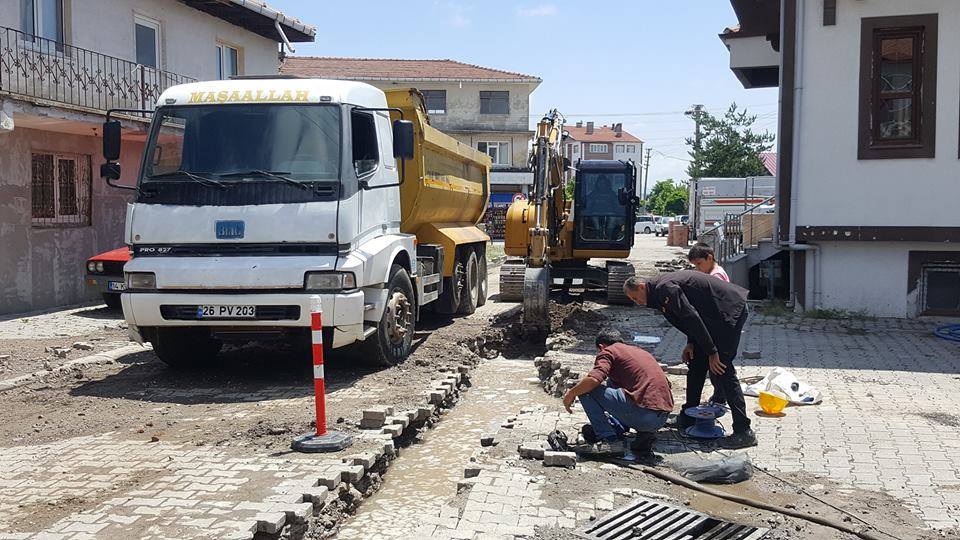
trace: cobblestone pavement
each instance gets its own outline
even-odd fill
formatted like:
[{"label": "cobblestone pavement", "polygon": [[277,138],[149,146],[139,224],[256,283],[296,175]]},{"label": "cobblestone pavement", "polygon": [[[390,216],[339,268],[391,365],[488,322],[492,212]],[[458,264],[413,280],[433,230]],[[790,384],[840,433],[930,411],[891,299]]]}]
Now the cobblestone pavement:
[{"label": "cobblestone pavement", "polygon": [[0,538],[8,539],[159,538],[252,538],[256,523],[263,530],[282,527],[288,512],[298,512],[305,516],[312,511],[312,504],[288,504],[283,487],[293,485],[302,491],[324,479],[335,478],[337,484],[342,474],[350,474],[351,468],[338,460],[319,460],[309,456],[246,456],[221,450],[168,443],[152,443],[119,439],[111,432],[99,436],[71,438],[59,443],[19,448],[0,452],[0,530]]},{"label": "cobblestone pavement", "polygon": [[[754,463],[777,473],[801,472],[864,490],[886,493],[901,500],[904,506],[920,517],[928,527],[955,530],[960,526],[960,419],[960,346],[932,336],[937,320],[859,319],[821,320],[792,316],[770,316],[754,311],[747,326],[741,350],[761,351],[760,359],[735,361],[741,378],[764,375],[774,367],[786,367],[800,379],[822,390],[824,402],[819,405],[787,408],[782,418],[761,417],[755,397],[746,401],[760,445],[747,451]],[[651,351],[663,362],[675,364],[687,339],[649,309],[606,307],[597,308],[627,335],[651,335],[663,338]],[[565,352],[548,353],[576,373],[583,374],[593,362],[588,347],[579,346]],[[679,405],[683,399],[684,377],[671,377]]]},{"label": "cobblestone pavement", "polygon": [[[368,500],[338,534],[339,539],[421,538],[433,535],[438,530],[467,530],[471,527],[479,532],[490,516],[473,515],[468,505],[460,519],[460,509],[448,503],[456,496],[458,483],[473,454],[477,454],[477,444],[483,434],[496,432],[503,421],[505,412],[552,401],[541,389],[529,360],[516,361],[499,358],[484,362],[472,375],[472,387],[455,407],[447,413],[436,428],[425,433],[422,443],[406,449],[386,474],[382,488]],[[505,481],[495,481],[488,475],[483,478],[506,505],[525,504],[536,498],[535,494],[525,493],[515,501],[510,497],[517,491],[499,487],[515,483],[526,487],[527,480],[512,477],[507,471]],[[519,514],[511,505],[491,519]],[[506,518],[509,524],[518,525],[515,519]]]}]

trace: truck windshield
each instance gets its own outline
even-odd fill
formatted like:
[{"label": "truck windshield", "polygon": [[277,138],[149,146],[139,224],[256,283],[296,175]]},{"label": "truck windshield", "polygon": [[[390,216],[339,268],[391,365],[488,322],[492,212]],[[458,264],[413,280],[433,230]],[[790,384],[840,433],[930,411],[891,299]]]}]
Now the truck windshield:
[{"label": "truck windshield", "polygon": [[163,107],[157,111],[147,148],[143,182],[195,182],[210,186],[224,188],[228,184],[250,180],[287,182],[291,180],[309,182],[337,180],[339,176],[340,158],[340,111],[336,105],[245,104]]}]

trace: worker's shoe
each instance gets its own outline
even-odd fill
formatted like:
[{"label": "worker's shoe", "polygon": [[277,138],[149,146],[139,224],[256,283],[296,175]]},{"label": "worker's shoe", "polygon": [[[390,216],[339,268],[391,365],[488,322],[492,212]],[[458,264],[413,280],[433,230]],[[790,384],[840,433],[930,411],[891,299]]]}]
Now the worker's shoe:
[{"label": "worker's shoe", "polygon": [[656,433],[650,432],[639,432],[635,439],[630,444],[631,451],[634,455],[637,462],[647,465],[658,465],[663,459],[653,452],[653,446],[656,440]]},{"label": "worker's shoe", "polygon": [[682,431],[689,427],[693,426],[695,422],[694,419],[681,412],[673,417],[673,418],[666,423],[666,427],[675,429]]},{"label": "worker's shoe", "polygon": [[756,436],[752,429],[747,429],[746,431],[736,432],[721,439],[718,443],[720,447],[727,449],[738,449],[752,447],[758,444]]},{"label": "worker's shoe", "polygon": [[592,445],[588,453],[596,456],[617,457],[621,457],[625,454],[627,449],[626,444],[622,439],[610,439],[608,440],[601,440]]},{"label": "worker's shoe", "polygon": [[594,444],[599,440],[596,436],[593,428],[591,424],[587,423],[581,427],[581,437],[585,443],[590,444]]}]

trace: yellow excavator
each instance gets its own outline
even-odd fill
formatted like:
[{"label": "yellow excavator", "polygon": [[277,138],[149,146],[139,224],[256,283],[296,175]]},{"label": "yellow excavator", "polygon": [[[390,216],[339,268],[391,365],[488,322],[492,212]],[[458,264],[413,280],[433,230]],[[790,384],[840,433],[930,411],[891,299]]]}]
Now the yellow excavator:
[{"label": "yellow excavator", "polygon": [[[567,198],[565,175],[571,164],[562,154],[564,117],[554,108],[538,123],[530,157],[534,180],[529,199],[516,201],[507,209],[504,251],[509,258],[500,270],[500,296],[504,301],[523,301],[522,324],[525,335],[534,339],[545,336],[549,331],[549,293],[555,282],[568,287],[576,280],[582,281],[582,288],[605,291],[608,303],[628,303],[623,291],[623,281],[636,274],[634,267],[626,261],[634,242],[634,227],[639,200],[636,196],[636,166],[630,161],[608,160],[579,160],[573,168],[574,180],[573,199]],[[587,264],[591,258],[605,259],[604,267]]]}]

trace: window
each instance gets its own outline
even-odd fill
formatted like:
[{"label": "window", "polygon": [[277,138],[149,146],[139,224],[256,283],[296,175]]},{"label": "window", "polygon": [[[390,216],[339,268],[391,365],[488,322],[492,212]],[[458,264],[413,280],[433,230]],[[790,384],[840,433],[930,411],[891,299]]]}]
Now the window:
[{"label": "window", "polygon": [[374,171],[377,167],[379,160],[379,152],[374,117],[369,113],[354,111],[351,116],[352,132],[352,142],[353,162],[357,177],[361,177]]},{"label": "window", "polygon": [[224,80],[241,74],[240,65],[240,49],[224,44],[218,44],[216,48],[217,58],[217,75],[218,79]]},{"label": "window", "polygon": [[479,142],[477,145],[478,150],[485,153],[490,156],[493,165],[505,165],[509,166],[511,163],[511,159],[509,143],[505,142]]},{"label": "window", "polygon": [[577,144],[573,146],[573,152],[574,154],[578,154],[579,152],[580,146],[581,145]]},{"label": "window", "polygon": [[615,144],[615,152],[619,153],[623,153],[625,148],[625,145],[621,144],[617,144],[616,146]]},{"label": "window", "polygon": [[62,51],[62,44],[64,39],[63,14],[62,0],[20,0],[21,8],[21,25],[27,41],[34,41],[37,37],[58,42],[57,49]]},{"label": "window", "polygon": [[626,152],[629,153],[634,153],[636,152],[636,148],[635,145],[626,145]]},{"label": "window", "polygon": [[589,146],[589,151],[592,153],[604,153],[608,152],[609,144],[603,144],[591,143]]},{"label": "window", "polygon": [[424,98],[425,104],[428,114],[446,114],[446,90],[422,90],[422,94]]},{"label": "window", "polygon": [[136,62],[144,66],[154,68],[159,68],[160,60],[160,25],[158,21],[135,15],[134,20],[135,46]]},{"label": "window", "polygon": [[509,114],[509,91],[480,91],[480,114]]},{"label": "window", "polygon": [[33,226],[79,225],[85,226],[90,224],[90,200],[91,194],[90,171],[90,156],[45,153],[32,153],[31,200]]},{"label": "window", "polygon": [[909,158],[934,158],[936,99],[937,15],[921,15],[901,17],[865,18],[862,22],[861,47],[859,136],[858,159]]}]

